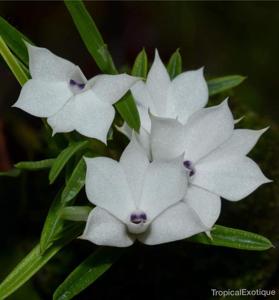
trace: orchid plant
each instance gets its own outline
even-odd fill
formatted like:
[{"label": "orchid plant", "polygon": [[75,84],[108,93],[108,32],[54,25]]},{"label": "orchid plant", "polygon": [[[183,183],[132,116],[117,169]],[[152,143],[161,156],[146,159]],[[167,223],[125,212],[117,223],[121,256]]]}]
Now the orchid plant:
[{"label": "orchid plant", "polygon": [[[157,51],[149,73],[147,56],[144,49],[138,54],[130,74],[118,74],[110,54],[94,22],[81,1],[65,1],[66,6],[88,50],[103,73],[87,80],[78,66],[44,48],[38,47],[5,20],[0,18],[0,52],[22,87],[19,97],[13,106],[42,119],[50,136],[62,134],[68,141],[68,147],[61,149],[59,156],[39,161],[18,162],[14,169],[19,177],[22,170],[49,169],[49,183],[66,174],[66,180],[50,206],[41,235],[40,243],[22,260],[0,285],[0,298],[4,300],[28,280],[68,243],[77,238],[89,241],[97,245],[111,247],[101,247],[71,273],[54,293],[54,300],[71,299],[104,273],[123,253],[120,248],[128,247],[137,241],[147,245],[153,245],[183,240],[191,242],[249,250],[266,250],[272,247],[271,241],[261,235],[238,229],[216,225],[221,209],[221,197],[230,201],[238,201],[250,194],[261,185],[270,181],[247,155],[267,128],[261,130],[235,129],[236,122],[226,99],[217,106],[205,107],[210,96],[228,90],[241,83],[244,77],[235,75],[205,81],[203,69],[182,72],[181,56],[177,50],[171,57],[166,68]],[[117,143],[119,134],[128,138],[125,149],[111,149],[111,142]],[[89,203],[81,207],[79,195],[84,186]],[[70,162],[73,157],[77,163],[72,168]],[[90,247],[89,243],[81,240],[85,247]],[[78,284],[72,284],[79,278]]]}]

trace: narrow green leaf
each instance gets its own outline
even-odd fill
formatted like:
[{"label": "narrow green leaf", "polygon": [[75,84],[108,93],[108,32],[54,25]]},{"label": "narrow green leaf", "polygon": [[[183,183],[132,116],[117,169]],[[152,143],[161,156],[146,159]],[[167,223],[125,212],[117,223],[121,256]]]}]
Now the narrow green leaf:
[{"label": "narrow green leaf", "polygon": [[0,17],[0,36],[2,36],[8,46],[17,57],[27,66],[28,66],[28,53],[26,47],[24,43],[24,40],[29,42],[30,43],[32,42],[14,27],[5,20],[4,18]]},{"label": "narrow green leaf", "polygon": [[49,179],[51,185],[56,179],[66,164],[73,155],[80,150],[88,146],[89,142],[87,141],[83,141],[81,142],[76,142],[71,144],[65,149],[60,153],[53,163],[49,174]]},{"label": "narrow green leaf", "polygon": [[0,172],[0,177],[18,177],[20,175],[21,171],[17,169],[11,169],[11,170],[4,172]]},{"label": "narrow green leaf", "polygon": [[169,63],[168,61],[167,69],[171,79],[172,79],[178,75],[182,72],[182,60],[181,56],[179,52],[179,49],[177,49],[172,55],[170,58]]},{"label": "narrow green leaf", "polygon": [[[65,0],[65,4],[69,12],[70,13],[78,31],[89,52],[92,56],[96,62],[101,71],[105,73],[117,74],[117,70],[113,62],[112,58],[102,37],[94,21],[88,12],[82,1],[80,0],[73,1],[69,0]],[[138,131],[140,124],[139,115],[136,106],[132,97],[127,95],[115,104],[117,110],[121,116],[127,123],[130,127]]]},{"label": "narrow green leaf", "polygon": [[211,235],[212,239],[208,237],[205,233],[198,234],[187,240],[199,243],[216,246],[220,246],[233,248],[245,250],[260,251],[269,249],[273,247],[272,243],[266,238],[260,235],[242,230],[231,228],[226,227],[218,225],[214,225],[212,232],[211,230]]},{"label": "narrow green leaf", "polygon": [[0,53],[3,58],[16,78],[20,84],[22,86],[28,79],[28,77],[24,71],[16,58],[12,53],[6,44],[3,38],[0,35]]},{"label": "narrow green leaf", "polygon": [[74,169],[73,172],[69,178],[65,187],[62,193],[61,201],[65,203],[73,199],[80,191],[83,187],[85,183],[86,166],[85,162],[83,158],[82,157]]},{"label": "narrow green leaf", "polygon": [[91,212],[92,208],[93,207],[87,206],[69,206],[64,208],[63,208],[61,216],[64,220],[75,221],[86,221],[90,212]]},{"label": "narrow green leaf", "polygon": [[238,75],[228,75],[230,76],[221,77],[209,80],[207,83],[208,84],[209,94],[211,96],[222,92],[230,89],[237,86],[243,82],[246,78],[246,77]]},{"label": "narrow green leaf", "polygon": [[46,160],[36,161],[23,161],[16,164],[15,165],[15,166],[17,169],[33,171],[34,170],[39,170],[46,169],[50,168],[55,160],[56,159],[44,159]]},{"label": "narrow green leaf", "polygon": [[137,131],[138,133],[140,126],[140,119],[138,111],[136,105],[132,96],[130,92],[128,92],[122,99],[115,104],[115,106],[117,110],[121,116],[123,120],[127,123],[129,127]]},{"label": "narrow green leaf", "polygon": [[52,246],[42,255],[40,249],[40,245],[38,245],[23,259],[5,279],[0,285],[0,299],[4,300],[6,298],[14,292],[26,282],[39,270],[58,252],[72,240],[76,238],[81,232],[81,228],[80,224],[76,223],[70,228],[72,229],[65,232],[63,240],[57,242]]},{"label": "narrow green leaf", "polygon": [[[122,118],[125,120],[129,127],[137,131],[139,130],[140,126],[140,119],[138,111],[136,105],[132,96],[130,92],[128,92],[121,100],[116,103],[116,107]],[[148,63],[148,59],[145,50],[143,49],[137,56],[133,65],[131,75],[139,77],[146,78],[147,74]]]},{"label": "narrow green leaf", "polygon": [[95,281],[112,266],[112,265],[120,256],[124,250],[120,248],[110,248],[102,247],[95,252],[91,255],[75,269],[57,289],[54,294],[53,300],[67,300],[71,299],[94,282]]},{"label": "narrow green leaf", "polygon": [[68,10],[71,15],[73,20],[80,35],[89,52],[92,56],[103,73],[107,73],[116,74],[117,72],[114,64],[110,54],[94,21],[91,17],[82,1],[80,0],[73,1],[69,0],[65,0],[65,4]]},{"label": "narrow green leaf", "polygon": [[146,78],[147,74],[148,64],[148,60],[147,55],[145,49],[143,49],[137,56],[135,60],[134,64],[132,68],[131,75],[139,77]]},{"label": "narrow green leaf", "polygon": [[40,242],[41,253],[43,254],[53,243],[56,240],[56,236],[59,231],[63,228],[63,221],[61,217],[62,209],[63,209],[65,205],[61,200],[61,192],[59,192],[56,196],[51,205],[48,212],[41,235]]}]

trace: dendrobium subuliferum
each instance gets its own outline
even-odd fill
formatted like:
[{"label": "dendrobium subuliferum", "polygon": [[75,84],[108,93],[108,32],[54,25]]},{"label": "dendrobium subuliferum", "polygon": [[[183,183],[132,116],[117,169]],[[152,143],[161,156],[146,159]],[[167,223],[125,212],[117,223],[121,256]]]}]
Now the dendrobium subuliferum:
[{"label": "dendrobium subuliferum", "polygon": [[115,75],[99,75],[87,80],[78,66],[66,60],[55,55],[48,50],[44,48],[37,47],[27,44],[29,56],[29,68],[32,79],[28,80],[22,89],[19,98],[13,106],[19,108],[35,116],[46,118],[53,130],[53,134],[61,132],[70,132],[75,130],[85,136],[98,139],[106,144],[107,134],[114,118],[115,112],[112,105],[120,99],[138,79],[138,78],[125,74]]},{"label": "dendrobium subuliferum", "polygon": [[265,183],[270,182],[264,175],[255,162],[246,156],[254,146],[260,137],[267,129],[258,130],[238,129],[234,129],[234,122],[232,114],[228,106],[227,99],[219,105],[207,108],[203,108],[193,114],[184,125],[177,120],[157,117],[151,115],[152,124],[150,140],[151,146],[151,151],[153,159],[164,159],[168,160],[184,152],[184,159],[183,164],[188,175],[188,188],[183,201],[189,205],[196,213],[204,225],[210,228],[214,225],[220,213],[221,207],[221,197],[231,201],[237,201],[242,199],[252,193],[256,188]]},{"label": "dendrobium subuliferum", "polygon": [[89,215],[84,233],[81,237],[96,244],[120,247],[130,246],[137,239],[143,243],[153,245],[183,239],[207,229],[201,222],[189,205],[182,201],[187,189],[187,174],[183,166],[183,155],[178,156],[167,161],[149,161],[148,156],[134,136],[123,153],[119,162],[104,157],[92,158],[87,158],[86,191],[88,199],[96,206]]}]

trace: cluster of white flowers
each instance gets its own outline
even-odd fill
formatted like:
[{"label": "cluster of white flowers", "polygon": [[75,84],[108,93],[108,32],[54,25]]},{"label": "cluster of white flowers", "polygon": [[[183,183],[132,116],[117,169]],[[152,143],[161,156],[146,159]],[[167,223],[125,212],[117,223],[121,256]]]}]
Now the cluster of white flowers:
[{"label": "cluster of white flowers", "polygon": [[233,129],[235,122],[226,100],[217,106],[204,108],[208,100],[208,90],[202,69],[181,73],[172,82],[157,52],[146,81],[125,74],[117,75],[99,75],[87,81],[79,68],[70,62],[56,56],[47,50],[28,45],[31,79],[23,87],[18,100],[14,105],[37,117],[46,117],[54,132],[69,132],[75,130],[88,137],[96,138],[106,143],[107,135],[115,114],[113,106],[130,88],[136,102],[141,121],[141,127],[138,135],[125,125],[118,129],[125,133],[131,140],[118,162],[107,157],[87,158],[86,191],[89,200],[96,206],[89,215],[82,238],[89,240],[96,244],[121,247],[130,246],[136,239],[146,244],[153,245],[183,239],[201,232],[209,233],[219,216],[221,208],[221,197],[231,201],[241,200],[263,184],[269,182],[255,162],[246,156],[253,147],[259,138],[266,130]]}]

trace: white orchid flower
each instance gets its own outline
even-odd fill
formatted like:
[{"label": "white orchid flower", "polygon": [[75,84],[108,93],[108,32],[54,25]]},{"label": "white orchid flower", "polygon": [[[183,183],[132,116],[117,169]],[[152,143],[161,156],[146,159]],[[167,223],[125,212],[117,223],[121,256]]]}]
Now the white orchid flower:
[{"label": "white orchid flower", "polygon": [[28,80],[22,89],[19,98],[13,106],[19,108],[35,116],[46,118],[53,130],[53,134],[60,132],[70,132],[74,130],[88,137],[97,138],[106,144],[106,137],[114,117],[115,113],[114,109],[112,105],[119,100],[138,79],[127,74],[113,75],[99,75],[87,81],[79,67],[68,61],[55,55],[48,50],[44,48],[35,47],[27,44],[29,56],[29,68],[32,79]]},{"label": "white orchid flower", "polygon": [[149,111],[154,115],[160,117],[177,119],[183,124],[185,124],[190,116],[195,112],[205,106],[208,100],[208,87],[203,75],[203,67],[197,70],[184,72],[180,74],[172,80],[171,80],[167,70],[161,60],[157,50],[155,53],[155,58],[151,68],[148,74],[146,82],[140,81],[135,84],[131,89],[134,98],[138,108],[141,120],[141,126],[148,132],[150,132],[151,124],[148,112]]},{"label": "white orchid flower", "polygon": [[119,162],[104,157],[92,158],[87,158],[86,191],[88,199],[96,206],[89,215],[84,233],[81,238],[86,239],[96,244],[109,246],[124,247],[130,246],[137,239],[143,243],[153,245],[182,239],[205,230],[198,218],[190,207],[181,201],[185,194],[187,186],[187,176],[182,163],[184,159],[181,155],[169,161],[154,161],[150,163],[145,152],[134,136],[130,143],[123,153]]},{"label": "white orchid flower", "polygon": [[150,136],[152,154],[154,159],[170,159],[184,152],[184,165],[187,172],[189,185],[184,200],[196,213],[204,225],[211,228],[218,218],[221,210],[221,197],[231,201],[237,201],[242,199],[251,193],[262,184],[270,182],[264,175],[256,163],[246,156],[250,150],[254,147],[259,138],[267,129],[258,130],[238,129],[234,130],[234,120],[226,100],[220,105],[202,109],[191,116],[185,126],[176,120],[159,118],[151,115],[152,122],[151,137]]}]

